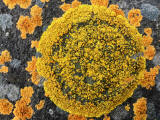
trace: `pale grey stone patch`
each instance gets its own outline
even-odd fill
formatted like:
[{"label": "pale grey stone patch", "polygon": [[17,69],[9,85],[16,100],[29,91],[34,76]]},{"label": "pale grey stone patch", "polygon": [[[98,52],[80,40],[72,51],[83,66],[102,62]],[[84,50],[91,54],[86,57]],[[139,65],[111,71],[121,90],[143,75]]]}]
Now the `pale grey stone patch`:
[{"label": "pale grey stone patch", "polygon": [[157,7],[150,4],[141,4],[141,12],[142,16],[152,21],[157,21],[158,19],[159,14],[160,16],[160,11]]},{"label": "pale grey stone patch", "polygon": [[16,86],[12,84],[9,84],[8,87],[8,94],[7,95],[8,99],[12,100],[10,101],[15,101],[19,99],[20,95],[20,91],[19,87]]},{"label": "pale grey stone patch", "polygon": [[10,62],[10,66],[14,68],[16,68],[20,67],[21,61],[22,60],[14,59]]},{"label": "pale grey stone patch", "polygon": [[6,28],[11,28],[13,23],[12,20],[12,16],[9,14],[0,14],[0,27],[5,33]]}]

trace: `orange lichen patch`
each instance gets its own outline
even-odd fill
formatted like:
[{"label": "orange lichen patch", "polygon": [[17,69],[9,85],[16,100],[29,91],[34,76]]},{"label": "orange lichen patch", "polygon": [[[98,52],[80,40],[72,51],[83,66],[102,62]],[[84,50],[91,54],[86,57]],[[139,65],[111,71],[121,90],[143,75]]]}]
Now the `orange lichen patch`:
[{"label": "orange lichen patch", "polygon": [[110,117],[106,115],[105,114],[103,120],[110,120]]},{"label": "orange lichen patch", "polygon": [[32,23],[36,26],[34,27],[38,26],[42,26],[42,17],[41,16],[42,12],[42,8],[40,8],[40,7],[36,5],[32,7],[31,10],[30,15],[31,13],[31,19]]},{"label": "orange lichen patch", "polygon": [[80,4],[81,6],[81,2],[77,1],[79,0],[74,0],[72,3],[72,8],[78,7]]},{"label": "orange lichen patch", "polygon": [[141,14],[141,11],[138,9],[133,9],[129,11],[128,14],[128,18],[130,22],[130,24],[136,26],[134,27],[139,27],[140,25],[140,23],[143,17]]},{"label": "orange lichen patch", "polygon": [[158,66],[153,67],[155,68],[150,68],[150,71],[149,72],[145,71],[144,75],[144,79],[142,79],[140,84],[141,86],[146,88],[147,89],[151,89],[151,87],[155,86],[155,79],[156,75],[160,72],[158,72],[160,67]]},{"label": "orange lichen patch", "polygon": [[33,110],[31,106],[29,105],[28,104],[25,99],[21,99],[17,101],[15,105],[16,108],[14,109],[13,114],[15,115],[15,119],[18,119],[23,120],[30,119],[31,118],[33,114]]},{"label": "orange lichen patch", "polygon": [[34,84],[37,85],[39,83],[40,79],[40,77],[36,69],[36,65],[37,59],[35,56],[32,56],[32,61],[27,62],[28,66],[26,68],[27,71],[30,72],[31,76],[32,75],[31,79]]},{"label": "orange lichen patch", "polygon": [[143,35],[143,43],[144,47],[146,47],[150,45],[152,43],[153,39],[151,36],[147,35]]},{"label": "orange lichen patch", "polygon": [[144,52],[144,57],[149,60],[152,60],[156,52],[154,46],[150,45],[148,46],[147,46]]},{"label": "orange lichen patch", "polygon": [[66,11],[71,8],[71,4],[64,3],[59,7],[64,11]]},{"label": "orange lichen patch", "polygon": [[147,110],[147,104],[146,106],[147,102],[146,98],[142,97],[143,98],[138,99],[136,103],[133,104],[134,108],[133,109],[135,116],[134,115],[134,120],[146,120],[147,116],[146,112]]},{"label": "orange lichen patch", "polygon": [[108,7],[113,10],[117,15],[120,15],[125,16],[124,12],[120,9],[119,10],[119,6],[117,5],[113,5],[113,4]]},{"label": "orange lichen patch", "polygon": [[125,107],[125,110],[128,111],[130,110],[130,107],[128,103]]},{"label": "orange lichen patch", "polygon": [[110,0],[91,0],[91,4],[93,5],[106,6],[107,8],[109,1]]},{"label": "orange lichen patch", "polygon": [[26,35],[27,33],[32,34],[33,34],[35,27],[35,25],[34,25],[29,17],[30,16],[20,16],[20,17],[17,23],[17,26],[15,27],[19,28],[17,29],[21,31],[21,35],[22,39],[26,39]]},{"label": "orange lichen patch", "polygon": [[17,0],[17,4],[22,8],[27,9],[31,4],[32,0]]},{"label": "orange lichen patch", "polygon": [[8,99],[0,99],[0,114],[7,115],[9,115],[12,111],[13,107],[12,103],[9,102]]},{"label": "orange lichen patch", "polygon": [[31,79],[32,83],[36,84],[34,85],[38,85],[38,84],[40,81],[40,77],[37,71],[35,71],[31,73],[32,75]]},{"label": "orange lichen patch", "polygon": [[46,100],[42,100],[36,105],[35,106],[37,110],[39,110],[43,108],[45,101]]},{"label": "orange lichen patch", "polygon": [[69,114],[68,116],[68,120],[87,120],[86,117],[81,116],[73,114]]},{"label": "orange lichen patch", "polygon": [[17,0],[3,0],[4,4],[7,6],[8,6],[9,9],[11,9],[15,8],[15,6],[17,3],[16,4]]},{"label": "orange lichen patch", "polygon": [[57,20],[59,18],[53,17],[53,20]]},{"label": "orange lichen patch", "polygon": [[33,88],[30,86],[28,87],[24,87],[24,88],[20,90],[22,98],[23,97],[28,98],[32,97],[32,96],[34,92]]},{"label": "orange lichen patch", "polygon": [[33,47],[38,48],[39,42],[40,41],[31,41],[31,48],[35,48]]},{"label": "orange lichen patch", "polygon": [[0,58],[0,65],[4,64],[6,62],[10,62],[11,61],[11,57],[9,52],[7,50],[3,50],[5,51],[2,51]]},{"label": "orange lichen patch", "polygon": [[152,32],[152,29],[150,28],[144,28],[144,33],[145,33],[149,36],[151,36]]},{"label": "orange lichen patch", "polygon": [[37,58],[34,56],[32,56],[32,61],[27,62],[28,66],[26,68],[27,71],[31,73],[36,70],[36,66]]},{"label": "orange lichen patch", "polygon": [[41,16],[42,12],[42,7],[41,9],[38,5],[34,5],[31,9],[30,13],[32,17],[35,16]]},{"label": "orange lichen patch", "polygon": [[31,20],[33,24],[35,27],[38,26],[42,26],[42,17],[40,16],[34,16],[30,18],[32,19]]},{"label": "orange lichen patch", "polygon": [[8,67],[4,66],[3,65],[0,69],[0,73],[8,73]]},{"label": "orange lichen patch", "polygon": [[44,3],[46,2],[49,2],[49,0],[39,0]]}]

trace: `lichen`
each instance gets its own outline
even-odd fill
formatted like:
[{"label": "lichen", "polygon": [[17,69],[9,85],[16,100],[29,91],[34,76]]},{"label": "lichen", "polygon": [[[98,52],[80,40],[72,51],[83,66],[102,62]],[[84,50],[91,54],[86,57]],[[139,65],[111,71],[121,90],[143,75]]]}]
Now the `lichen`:
[{"label": "lichen", "polygon": [[0,99],[0,114],[7,115],[11,114],[13,108],[13,104],[6,99]]},{"label": "lichen", "polygon": [[133,109],[135,116],[134,115],[134,120],[146,120],[147,118],[147,113],[146,115],[147,109],[147,99],[143,97],[141,98],[139,98],[136,103],[133,104],[134,108]]},{"label": "lichen", "polygon": [[[125,17],[114,10],[102,6],[90,5],[81,5],[78,7],[68,9],[62,17],[55,20],[52,23],[42,35],[37,51],[41,53],[42,57],[36,62],[38,73],[48,80],[44,84],[45,94],[49,96],[50,98],[56,105],[69,113],[87,117],[98,117],[105,113],[108,113],[131,96],[142,78],[144,77],[145,63],[145,58],[140,55],[133,59],[133,56],[144,52],[144,48],[142,40],[142,36],[134,26],[129,24],[128,20]],[[117,11],[119,8],[115,7]]]}]

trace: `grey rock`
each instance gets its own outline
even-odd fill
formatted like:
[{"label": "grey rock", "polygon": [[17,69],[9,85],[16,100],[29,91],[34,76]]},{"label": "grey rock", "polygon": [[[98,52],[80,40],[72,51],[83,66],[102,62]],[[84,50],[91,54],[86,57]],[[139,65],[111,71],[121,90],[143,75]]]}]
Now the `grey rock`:
[{"label": "grey rock", "polygon": [[12,20],[12,16],[9,14],[0,14],[0,26],[3,31],[7,30],[5,29],[7,28],[11,28],[13,23]]},{"label": "grey rock", "polygon": [[7,97],[12,101],[17,101],[15,100],[19,99],[20,95],[20,89],[16,86],[12,84],[9,84],[8,87],[8,92]]},{"label": "grey rock", "polygon": [[152,21],[157,21],[158,19],[159,14],[160,16],[160,11],[157,7],[150,4],[141,4],[141,14],[146,18]]},{"label": "grey rock", "polygon": [[21,61],[17,59],[13,59],[10,63],[10,66],[14,68],[16,68],[20,67]]}]

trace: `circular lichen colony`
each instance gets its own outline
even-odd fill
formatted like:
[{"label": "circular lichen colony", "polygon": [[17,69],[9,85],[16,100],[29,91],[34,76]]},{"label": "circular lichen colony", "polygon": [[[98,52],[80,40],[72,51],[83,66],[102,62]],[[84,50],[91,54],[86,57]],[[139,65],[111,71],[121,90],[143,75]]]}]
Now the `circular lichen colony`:
[{"label": "circular lichen colony", "polygon": [[37,65],[37,69],[40,75],[41,75],[47,79],[44,84],[45,93],[57,106],[66,111],[70,113],[81,115],[87,117],[98,117],[105,113],[108,113],[112,110],[118,105],[124,102],[128,98],[130,97],[142,78],[143,78],[143,73],[145,69],[145,59],[142,55],[144,51],[142,43],[142,37],[136,28],[130,25],[125,17],[118,15],[110,9],[102,6],[81,5],[81,6],[74,8],[69,9],[62,17],[55,20],[52,23],[48,28],[43,34],[40,40],[38,51],[42,54],[42,58],[38,58]]}]

